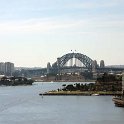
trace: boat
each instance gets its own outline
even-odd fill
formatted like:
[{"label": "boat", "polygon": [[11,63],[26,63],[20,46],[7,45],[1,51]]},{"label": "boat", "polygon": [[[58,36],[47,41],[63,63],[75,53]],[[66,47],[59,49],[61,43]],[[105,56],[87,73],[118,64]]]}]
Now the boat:
[{"label": "boat", "polygon": [[92,96],[99,96],[101,94],[92,94]]}]

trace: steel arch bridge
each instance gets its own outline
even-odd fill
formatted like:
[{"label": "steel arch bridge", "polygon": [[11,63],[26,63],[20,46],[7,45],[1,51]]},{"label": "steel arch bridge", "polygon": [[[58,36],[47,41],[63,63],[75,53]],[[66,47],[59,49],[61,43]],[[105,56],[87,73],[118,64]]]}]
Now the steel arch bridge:
[{"label": "steel arch bridge", "polygon": [[53,65],[54,68],[55,66],[60,69],[65,67],[65,64],[70,60],[74,58],[79,60],[82,62],[80,63],[84,63],[82,64],[86,67],[84,68],[91,69],[92,69],[92,66],[93,60],[87,56],[83,54],[79,53],[70,53],[66,54],[59,58],[57,58],[57,60]]}]

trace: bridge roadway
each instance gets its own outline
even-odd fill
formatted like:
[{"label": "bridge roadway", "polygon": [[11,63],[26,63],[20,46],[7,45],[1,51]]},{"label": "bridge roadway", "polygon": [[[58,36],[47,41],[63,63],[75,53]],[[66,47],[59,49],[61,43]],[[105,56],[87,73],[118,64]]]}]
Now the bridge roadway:
[{"label": "bridge roadway", "polygon": [[[68,66],[60,68],[60,73],[72,73],[77,72],[78,73],[86,71],[92,72],[92,69],[89,70],[85,67],[78,67],[72,66],[74,67],[66,67]],[[35,69],[29,70],[25,70],[29,76],[34,75],[32,76],[37,76],[46,75],[47,73],[47,68],[43,68],[41,69]],[[124,68],[116,68],[106,67],[104,68],[96,68],[96,72],[98,73],[111,72],[116,72],[114,73],[123,72],[124,70]],[[57,71],[53,69],[55,68],[51,68],[51,72]]]},{"label": "bridge roadway", "polygon": [[[86,67],[62,67],[64,68],[60,68],[60,71],[63,73],[67,73],[71,72],[69,73],[76,72],[81,72],[88,71],[92,71],[92,67],[91,69],[87,69]],[[109,67],[105,67],[103,68],[96,68],[96,70],[95,71],[100,73],[101,71],[101,73],[106,72],[123,72],[124,70],[124,68],[115,68]]]},{"label": "bridge roadway", "polygon": [[124,68],[120,68],[112,67],[105,67],[103,68],[97,68],[97,71],[110,72],[110,71],[117,72],[123,72],[124,70]]}]

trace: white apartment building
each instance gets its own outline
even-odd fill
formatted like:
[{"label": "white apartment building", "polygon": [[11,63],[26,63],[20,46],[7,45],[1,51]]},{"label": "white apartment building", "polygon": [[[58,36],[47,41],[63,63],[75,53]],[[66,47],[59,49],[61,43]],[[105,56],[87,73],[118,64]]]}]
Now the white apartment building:
[{"label": "white apartment building", "polygon": [[12,74],[14,71],[14,63],[9,62],[5,62],[4,64],[4,62],[0,62],[0,74],[3,74],[7,76],[12,76]]}]

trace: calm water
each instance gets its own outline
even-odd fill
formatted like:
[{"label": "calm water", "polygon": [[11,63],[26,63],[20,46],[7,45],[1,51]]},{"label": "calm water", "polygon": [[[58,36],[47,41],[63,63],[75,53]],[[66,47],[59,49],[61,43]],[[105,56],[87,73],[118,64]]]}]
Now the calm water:
[{"label": "calm water", "polygon": [[31,86],[26,86],[4,87],[0,87],[0,124],[124,124],[124,108],[115,107],[112,101],[112,96],[46,96],[42,97],[38,95],[39,93],[50,90],[59,88],[63,84],[61,83],[35,83],[35,85]]}]

